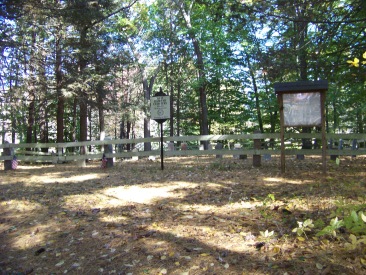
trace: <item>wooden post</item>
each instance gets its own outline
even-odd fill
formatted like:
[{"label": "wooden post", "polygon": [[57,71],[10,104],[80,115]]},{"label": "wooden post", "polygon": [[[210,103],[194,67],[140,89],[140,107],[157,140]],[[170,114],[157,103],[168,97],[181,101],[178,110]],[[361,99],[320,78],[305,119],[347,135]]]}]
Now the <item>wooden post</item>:
[{"label": "wooden post", "polygon": [[[223,148],[223,144],[221,143],[217,143],[215,147],[215,150],[222,150]],[[222,154],[218,154],[217,153],[216,158],[222,158],[223,157]]]},{"label": "wooden post", "polygon": [[[260,167],[261,165],[261,155],[253,155],[253,166],[256,167]],[[254,139],[254,149],[256,149],[260,150],[261,148],[261,139]],[[254,133],[255,134],[261,133],[261,131],[259,130],[255,130]]]},{"label": "wooden post", "polygon": [[322,160],[323,172],[325,175],[327,171],[326,164],[326,150],[327,144],[325,126],[325,97],[326,97],[324,92],[322,92],[321,95],[321,119],[322,137]]},{"label": "wooden post", "polygon": [[282,175],[284,172],[285,174],[285,150],[284,135],[285,131],[284,122],[284,117],[283,108],[284,110],[283,103],[283,94],[281,93],[279,94],[278,95],[278,101],[280,109],[280,129],[281,147],[280,167]]},{"label": "wooden post", "polygon": [[[107,144],[105,145],[104,146],[104,154],[112,154],[113,152],[113,148],[112,144]],[[107,158],[106,168],[109,168],[114,166],[113,158],[108,157],[110,158]]]},{"label": "wooden post", "polygon": [[[278,99],[280,107],[281,133],[281,172],[285,173],[285,157],[284,134],[284,127],[304,127],[321,126],[322,130],[322,149],[323,171],[326,174],[326,148],[325,125],[325,97],[328,86],[328,82],[325,80],[320,80],[318,81],[304,81],[281,83],[275,83],[274,86]],[[317,94],[320,94],[319,105],[317,105]],[[286,98],[282,95],[286,93]],[[283,100],[286,100],[286,104],[284,104]]]},{"label": "wooden post", "polygon": [[[352,141],[352,145],[351,149],[354,151],[355,149],[356,151],[358,147],[357,144],[357,139],[353,139]],[[353,158],[356,158],[356,155],[352,155]]]},{"label": "wooden post", "polygon": [[187,143],[183,142],[185,143],[181,143],[181,149],[182,151],[186,151],[188,148],[188,147]]},{"label": "wooden post", "polygon": [[[329,148],[330,150],[334,149],[333,144],[333,139],[330,139],[329,142]],[[330,155],[330,160],[336,161],[336,160],[338,156],[339,155]]]},{"label": "wooden post", "polygon": [[[13,157],[14,155],[14,149],[9,146],[10,147],[5,147],[3,150],[3,155],[5,156],[9,156]],[[4,163],[4,170],[13,170],[12,164],[12,160],[5,160]],[[11,144],[7,141],[5,141],[5,144]]]}]

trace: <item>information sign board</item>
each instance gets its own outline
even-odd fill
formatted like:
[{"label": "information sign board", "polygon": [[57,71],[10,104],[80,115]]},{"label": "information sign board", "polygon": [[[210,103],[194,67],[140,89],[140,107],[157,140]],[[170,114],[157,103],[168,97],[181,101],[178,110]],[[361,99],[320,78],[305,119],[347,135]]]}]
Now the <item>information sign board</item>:
[{"label": "information sign board", "polygon": [[299,93],[283,94],[283,106],[284,122],[284,126],[321,126],[321,97],[320,93],[316,92],[310,92],[308,93]]},{"label": "information sign board", "polygon": [[170,97],[168,96],[154,96],[152,97],[151,98],[151,119],[155,120],[159,119],[169,119],[170,117]]},{"label": "information sign board", "polygon": [[[309,128],[315,126],[321,128],[322,134],[322,152],[323,172],[326,173],[326,149],[325,120],[325,102],[326,92],[328,89],[328,81],[324,80],[320,80],[316,81],[302,81],[282,83],[275,83],[274,88],[277,95],[280,109],[281,146],[281,172],[285,173],[285,127],[305,127]],[[303,146],[307,140],[303,139]]]}]

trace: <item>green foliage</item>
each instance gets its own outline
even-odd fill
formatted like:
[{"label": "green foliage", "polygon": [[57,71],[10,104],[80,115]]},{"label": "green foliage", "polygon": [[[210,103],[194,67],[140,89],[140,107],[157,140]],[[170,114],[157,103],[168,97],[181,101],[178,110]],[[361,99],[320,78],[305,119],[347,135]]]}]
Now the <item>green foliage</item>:
[{"label": "green foliage", "polygon": [[274,235],[274,231],[268,231],[268,229],[265,231],[260,231],[260,234],[262,238],[263,238],[267,241],[271,239],[271,237],[272,239]]},{"label": "green foliage", "polygon": [[357,239],[356,235],[350,234],[349,238],[350,240],[350,242],[346,242],[345,244],[345,248],[348,250],[354,250],[358,248],[361,244],[366,244],[366,235],[363,235],[361,238]]},{"label": "green foliage", "polygon": [[366,217],[362,211],[357,212],[353,210],[348,216],[344,217],[344,225],[348,231],[354,234],[359,235],[366,235]]},{"label": "green foliage", "polygon": [[338,220],[338,217],[335,217],[335,218],[331,220],[329,226],[327,226],[320,231],[315,235],[318,236],[330,235],[334,237],[337,235],[337,230],[343,226],[344,224],[343,220]]},{"label": "green foliage", "polygon": [[314,228],[319,229],[324,228],[325,224],[325,223],[322,219],[318,219],[314,221]]},{"label": "green foliage", "polygon": [[307,238],[306,232],[308,231],[312,231],[310,230],[315,227],[314,226],[312,219],[308,219],[303,222],[296,222],[298,223],[298,227],[295,228],[291,231],[297,234],[297,236],[301,236],[303,235]]},{"label": "green foliage", "polygon": [[268,203],[273,202],[275,201],[275,197],[274,194],[268,194],[267,196],[263,201],[263,206],[266,206]]},{"label": "green foliage", "polygon": [[[113,110],[108,121],[118,122],[132,116],[135,129],[139,129],[144,118],[141,114],[144,104],[141,94],[141,68],[153,71],[158,67],[155,86],[167,87],[173,94],[175,127],[180,135],[200,134],[202,120],[198,91],[200,87],[206,87],[209,130],[214,134],[226,134],[230,132],[248,132],[257,127],[260,116],[265,130],[273,132],[278,129],[279,119],[277,100],[272,88],[274,82],[293,81],[299,79],[301,69],[306,69],[309,80],[322,78],[329,80],[331,87],[327,96],[327,121],[334,131],[347,127],[359,132],[364,131],[365,120],[363,114],[365,110],[364,68],[366,57],[362,34],[364,26],[362,19],[340,24],[318,24],[315,29],[312,20],[320,22],[341,22],[348,18],[353,19],[362,16],[358,7],[349,1],[306,1],[300,10],[295,2],[261,1],[210,1],[196,1],[187,14],[190,19],[188,25],[179,7],[189,7],[185,1],[136,1],[130,8],[120,9],[128,3],[124,1],[5,1],[2,7],[4,18],[0,23],[0,46],[1,54],[0,71],[4,71],[0,96],[4,105],[22,105],[17,107],[1,106],[22,118],[14,120],[8,112],[1,117],[0,121],[15,120],[12,128],[21,136],[27,127],[27,113],[29,102],[13,92],[18,88],[20,95],[28,94],[26,79],[40,79],[43,83],[37,83],[35,108],[58,98],[54,93],[55,79],[54,67],[60,67],[63,76],[58,83],[70,99],[65,102],[65,112],[73,108],[73,98],[86,100],[91,113],[96,112],[99,106],[94,100],[101,92],[105,93],[103,111]],[[79,111],[64,117],[65,131],[76,132],[74,121],[78,119]],[[53,106],[47,115],[47,124],[55,125],[57,112]],[[97,116],[89,115],[92,138],[96,138],[92,130],[99,129]],[[194,49],[199,46],[203,61],[198,68]],[[254,78],[250,77],[245,59],[247,55],[254,73]],[[112,123],[105,128],[108,135],[116,135]],[[60,50],[61,61],[57,65],[54,53],[56,48]],[[113,108],[123,103],[132,105],[138,108]],[[197,79],[197,72],[204,68],[204,78]],[[287,18],[291,24],[284,24],[277,18]],[[353,67],[346,71],[343,67],[352,56],[348,63]],[[295,18],[309,18],[306,24]],[[196,45],[191,43],[191,37],[195,37]],[[254,94],[254,84],[259,89]],[[127,47],[132,40],[133,48]],[[31,57],[37,61],[29,63]],[[268,14],[278,14],[274,18]],[[357,82],[354,76],[357,72]],[[35,132],[34,137],[40,134]]]},{"label": "green foliage", "polygon": [[271,208],[270,210],[268,206],[271,202],[275,201],[275,197],[274,194],[268,194],[262,201],[262,206],[258,206],[261,216],[265,219],[266,225],[271,218],[273,214]]}]

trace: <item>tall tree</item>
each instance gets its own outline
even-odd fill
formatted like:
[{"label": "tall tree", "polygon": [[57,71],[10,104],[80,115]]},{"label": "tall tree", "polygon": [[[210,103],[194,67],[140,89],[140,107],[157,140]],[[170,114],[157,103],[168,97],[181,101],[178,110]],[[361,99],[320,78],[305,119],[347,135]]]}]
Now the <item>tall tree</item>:
[{"label": "tall tree", "polygon": [[[203,53],[201,47],[200,41],[193,25],[191,18],[195,1],[175,0],[173,1],[178,7],[184,19],[188,33],[193,45],[196,58],[196,64],[198,76],[198,86],[200,102],[200,125],[202,135],[209,135],[208,120],[208,113],[207,102],[206,87],[207,83],[206,76],[205,65],[203,57]],[[204,142],[205,149],[208,149],[208,143]]]}]

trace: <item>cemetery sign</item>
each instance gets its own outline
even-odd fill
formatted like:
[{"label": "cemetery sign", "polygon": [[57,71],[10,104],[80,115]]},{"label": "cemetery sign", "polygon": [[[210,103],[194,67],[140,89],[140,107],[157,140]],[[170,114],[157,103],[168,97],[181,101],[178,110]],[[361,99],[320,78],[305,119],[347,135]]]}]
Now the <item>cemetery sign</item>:
[{"label": "cemetery sign", "polygon": [[321,126],[321,95],[318,91],[313,93],[293,93],[283,94],[283,106],[284,122],[284,126]]},{"label": "cemetery sign", "polygon": [[281,143],[281,172],[285,172],[285,154],[284,135],[286,127],[307,127],[314,126],[322,128],[322,148],[323,170],[324,174],[326,171],[326,148],[325,125],[325,97],[328,86],[328,81],[324,80],[317,81],[304,81],[280,83],[275,83],[274,88],[278,99],[280,110]]},{"label": "cemetery sign", "polygon": [[160,90],[160,92],[156,93],[155,96],[151,97],[151,118],[159,123],[165,122],[166,120],[170,118],[170,97],[164,93]]},{"label": "cemetery sign", "polygon": [[156,93],[155,94],[151,99],[151,104],[150,108],[151,118],[160,124],[160,148],[161,166],[161,170],[164,170],[163,151],[163,123],[168,119],[170,119],[170,96],[167,95],[163,92],[161,87],[160,86],[160,91]]}]

